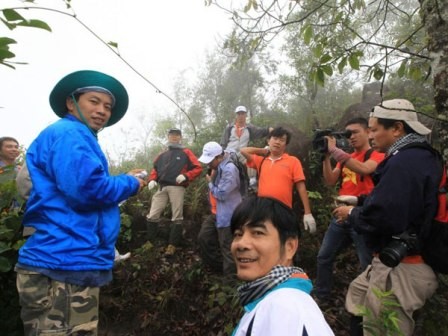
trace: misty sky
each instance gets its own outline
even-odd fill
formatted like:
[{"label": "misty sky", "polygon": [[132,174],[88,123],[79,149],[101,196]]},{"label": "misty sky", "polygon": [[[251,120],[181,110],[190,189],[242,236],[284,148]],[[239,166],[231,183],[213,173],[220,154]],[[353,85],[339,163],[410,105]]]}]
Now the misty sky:
[{"label": "misty sky", "polygon": [[[121,122],[100,133],[100,142],[103,147],[111,151],[118,143],[131,140],[122,138],[123,131],[131,130],[136,134],[141,133],[140,124],[142,119],[147,123],[152,123],[158,115],[175,110],[175,106],[158,93],[72,17],[57,13],[34,9],[20,12],[24,17],[43,20],[51,26],[53,32],[28,28],[19,28],[11,32],[1,23],[0,36],[10,36],[19,42],[11,49],[17,56],[13,61],[29,63],[25,65],[16,65],[16,71],[0,65],[0,136],[14,136],[26,148],[44,127],[57,119],[48,103],[49,93],[58,80],[70,72],[85,69],[98,70],[109,74],[122,81],[129,93],[130,103],[128,112]],[[117,42],[121,56],[148,79],[171,96],[174,79],[184,70],[187,77],[193,77],[203,62],[206,50],[213,50],[231,28],[231,22],[228,15],[214,7],[205,7],[203,0],[140,1],[136,0],[73,0],[72,5],[77,17],[104,40]],[[60,0],[41,0],[37,5],[67,11]],[[0,8],[23,6],[23,2],[16,0],[2,0]]]}]

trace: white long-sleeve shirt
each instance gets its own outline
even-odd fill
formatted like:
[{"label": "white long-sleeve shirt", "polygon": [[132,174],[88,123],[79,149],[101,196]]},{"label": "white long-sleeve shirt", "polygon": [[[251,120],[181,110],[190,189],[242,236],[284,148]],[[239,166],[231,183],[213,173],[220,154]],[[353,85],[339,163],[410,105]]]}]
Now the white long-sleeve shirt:
[{"label": "white long-sleeve shirt", "polygon": [[321,311],[309,294],[295,288],[278,288],[268,293],[261,301],[257,302],[255,306],[249,304],[245,306],[245,313],[234,331],[233,336],[246,336],[248,328],[254,317],[251,334],[253,336],[286,336],[290,335],[299,336],[334,336]]}]

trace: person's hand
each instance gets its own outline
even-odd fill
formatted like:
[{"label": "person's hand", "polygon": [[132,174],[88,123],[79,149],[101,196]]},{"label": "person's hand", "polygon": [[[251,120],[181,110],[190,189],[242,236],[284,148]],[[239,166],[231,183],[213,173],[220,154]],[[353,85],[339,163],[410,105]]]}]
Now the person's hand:
[{"label": "person's hand", "polygon": [[269,155],[270,151],[270,149],[269,145],[266,145],[264,148],[266,152],[265,151],[265,156]]},{"label": "person's hand", "polygon": [[328,146],[328,150],[327,153],[332,153],[336,148],[336,138],[332,136],[325,136],[325,138],[327,141]]},{"label": "person's hand", "polygon": [[135,176],[133,177],[136,177],[139,183],[139,188],[138,192],[141,192],[143,189],[147,184],[146,179],[143,179],[139,177]]},{"label": "person's hand", "polygon": [[151,190],[159,184],[154,180],[151,180],[148,184],[148,189]]},{"label": "person's hand", "polygon": [[347,153],[341,149],[336,146],[336,140],[334,137],[326,136],[324,137],[327,139],[328,145],[328,150],[326,154],[326,155],[330,155],[334,160],[342,164],[343,164],[352,157]]},{"label": "person's hand", "polygon": [[333,210],[333,215],[336,219],[337,224],[338,223],[342,223],[347,220],[350,210],[355,207],[353,206],[340,206]]},{"label": "person's hand", "polygon": [[138,192],[142,191],[142,190],[147,184],[147,177],[148,173],[143,169],[134,169],[130,171],[127,174],[132,176],[136,178],[139,183],[139,187]]},{"label": "person's hand", "polygon": [[177,176],[176,179],[176,183],[180,184],[184,182],[186,179],[185,175],[181,174]]},{"label": "person's hand", "polygon": [[314,234],[316,231],[316,223],[314,218],[312,214],[311,213],[309,214],[305,214],[303,217],[304,228],[312,234]]}]

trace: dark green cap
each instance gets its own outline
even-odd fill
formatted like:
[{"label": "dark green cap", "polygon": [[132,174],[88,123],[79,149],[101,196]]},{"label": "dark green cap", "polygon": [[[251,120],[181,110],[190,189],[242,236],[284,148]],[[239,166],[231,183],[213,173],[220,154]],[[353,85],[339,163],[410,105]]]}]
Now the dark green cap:
[{"label": "dark green cap", "polygon": [[[115,103],[112,109],[112,114],[106,126],[111,126],[120,120],[125,114],[128,108],[129,100],[127,92],[123,85],[116,79],[106,74],[97,71],[87,70],[82,70],[71,73],[60,80],[55,86],[50,94],[49,98],[51,107],[58,117],[64,117],[67,113],[66,100],[71,94],[80,89],[90,87],[98,87],[110,92]],[[96,91],[94,88],[90,91]]]}]

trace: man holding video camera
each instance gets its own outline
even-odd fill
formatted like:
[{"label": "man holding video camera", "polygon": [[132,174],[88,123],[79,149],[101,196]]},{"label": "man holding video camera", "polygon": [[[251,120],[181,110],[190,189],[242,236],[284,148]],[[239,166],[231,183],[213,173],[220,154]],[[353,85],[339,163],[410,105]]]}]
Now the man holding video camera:
[{"label": "man holding video camera", "polygon": [[[355,150],[350,155],[336,146],[345,145],[330,134],[324,137],[326,151],[323,162],[323,174],[326,185],[335,186],[340,180],[339,196],[336,204],[343,205],[350,202],[350,196],[357,196],[368,194],[373,188],[373,182],[370,174],[374,172],[378,165],[384,159],[384,154],[375,151],[370,147],[369,138],[368,121],[364,118],[353,118],[346,123],[344,135],[348,138],[349,146]],[[338,217],[333,217],[326,232],[317,257],[317,275],[314,294],[318,300],[323,301],[327,300],[331,293],[333,273],[333,264],[337,255],[350,241],[354,243],[362,271],[371,263],[372,255],[366,246],[363,237],[359,234],[345,221],[340,221]],[[331,158],[336,159],[337,163],[336,167],[332,169]]]},{"label": "man holding video camera", "polygon": [[413,312],[424,305],[425,301],[431,297],[437,288],[437,278],[431,267],[424,262],[419,248],[428,234],[430,224],[437,211],[437,197],[441,168],[440,162],[425,138],[431,131],[418,121],[414,107],[409,101],[402,99],[387,100],[374,107],[369,119],[370,137],[373,141],[373,147],[387,154],[384,160],[377,168],[374,178],[375,187],[365,199],[362,206],[347,206],[338,208],[335,215],[349,222],[356,230],[364,235],[367,244],[375,253],[371,265],[350,284],[346,299],[346,308],[353,316],[351,323],[351,335],[364,335],[361,324],[362,314],[360,307],[364,307],[371,315],[364,315],[364,322],[372,322],[379,318],[382,307],[382,301],[377,292],[392,292],[386,299],[393,304],[388,304],[388,309],[393,310],[398,318],[398,327],[403,335],[412,335],[414,328]]}]

